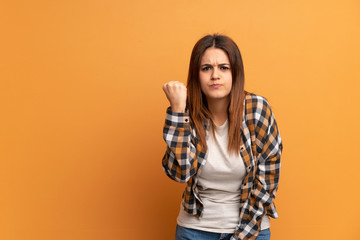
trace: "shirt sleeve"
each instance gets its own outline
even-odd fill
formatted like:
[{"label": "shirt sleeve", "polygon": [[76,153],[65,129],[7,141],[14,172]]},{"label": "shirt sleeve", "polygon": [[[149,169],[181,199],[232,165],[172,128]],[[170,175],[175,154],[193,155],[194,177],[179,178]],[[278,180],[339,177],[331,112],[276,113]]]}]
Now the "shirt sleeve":
[{"label": "shirt sleeve", "polygon": [[197,167],[196,148],[194,144],[194,140],[191,131],[189,114],[187,108],[185,113],[172,112],[169,106],[166,113],[166,118],[165,123],[163,129],[163,137],[167,145],[167,148],[162,160],[162,166],[167,176],[174,180],[178,182],[183,183],[187,182],[196,172]]},{"label": "shirt sleeve", "polygon": [[240,216],[242,223],[236,231],[232,239],[255,239],[261,229],[260,228],[262,219],[265,214],[274,218],[278,218],[274,203],[273,201],[275,198],[278,187],[280,174],[280,163],[283,145],[279,130],[274,115],[268,102],[264,97],[256,111],[255,125],[256,147],[257,151],[253,154],[257,161],[256,165],[255,174],[251,191],[249,203],[247,204],[248,210],[244,216]]},{"label": "shirt sleeve", "polygon": [[256,125],[256,132],[257,158],[257,166],[253,189],[251,193],[256,197],[257,202],[264,207],[266,216],[267,215],[277,219],[277,213],[272,211],[273,207],[273,200],[275,198],[278,187],[280,174],[281,161],[281,156],[283,149],[283,145],[282,141],[275,117],[267,100],[265,98],[264,105],[264,112],[266,112],[264,120],[259,120]]}]

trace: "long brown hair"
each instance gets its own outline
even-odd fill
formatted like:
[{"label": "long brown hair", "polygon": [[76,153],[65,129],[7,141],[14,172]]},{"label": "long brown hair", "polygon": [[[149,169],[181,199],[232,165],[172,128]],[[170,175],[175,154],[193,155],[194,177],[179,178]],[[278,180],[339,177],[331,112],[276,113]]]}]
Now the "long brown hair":
[{"label": "long brown hair", "polygon": [[242,127],[242,122],[243,104],[245,99],[245,95],[250,93],[244,90],[244,69],[241,54],[235,42],[230,38],[224,35],[216,34],[211,35],[206,35],[197,42],[193,48],[190,60],[187,84],[187,106],[189,110],[190,117],[194,125],[199,141],[199,143],[207,149],[205,133],[204,122],[209,119],[212,127],[212,134],[214,134],[214,124],[211,117],[211,112],[209,111],[205,95],[202,93],[199,80],[200,63],[204,53],[208,48],[213,47],[221,49],[227,53],[230,62],[230,66],[232,73],[232,88],[230,94],[230,100],[228,108],[228,121],[229,125],[228,136],[228,153],[238,153],[240,149],[240,134]]}]

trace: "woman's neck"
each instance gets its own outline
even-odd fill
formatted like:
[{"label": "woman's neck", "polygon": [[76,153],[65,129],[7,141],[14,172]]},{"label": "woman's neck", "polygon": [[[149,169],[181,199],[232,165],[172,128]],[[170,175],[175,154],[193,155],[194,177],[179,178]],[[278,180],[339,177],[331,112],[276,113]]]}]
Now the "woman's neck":
[{"label": "woman's neck", "polygon": [[228,118],[228,109],[229,99],[227,98],[223,98],[225,99],[217,99],[213,100],[211,99],[207,99],[208,107],[212,115],[212,121],[216,124],[214,125],[220,126],[224,124],[224,123]]}]

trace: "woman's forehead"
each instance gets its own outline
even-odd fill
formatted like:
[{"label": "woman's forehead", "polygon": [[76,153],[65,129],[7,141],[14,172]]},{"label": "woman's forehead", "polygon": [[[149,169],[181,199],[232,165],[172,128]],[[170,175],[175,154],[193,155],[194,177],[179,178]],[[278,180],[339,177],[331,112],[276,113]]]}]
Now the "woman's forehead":
[{"label": "woman's forehead", "polygon": [[208,48],[204,53],[201,59],[201,64],[223,64],[227,63],[228,64],[230,63],[229,60],[228,56],[225,51],[219,48],[215,48],[211,47],[212,48]]}]

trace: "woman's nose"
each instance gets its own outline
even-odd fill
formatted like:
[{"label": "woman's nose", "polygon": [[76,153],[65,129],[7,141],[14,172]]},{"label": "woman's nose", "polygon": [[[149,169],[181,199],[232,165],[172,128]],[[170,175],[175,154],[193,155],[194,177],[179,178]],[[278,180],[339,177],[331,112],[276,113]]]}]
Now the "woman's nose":
[{"label": "woman's nose", "polygon": [[219,78],[218,71],[215,67],[212,72],[211,79],[213,80],[217,80]]}]

